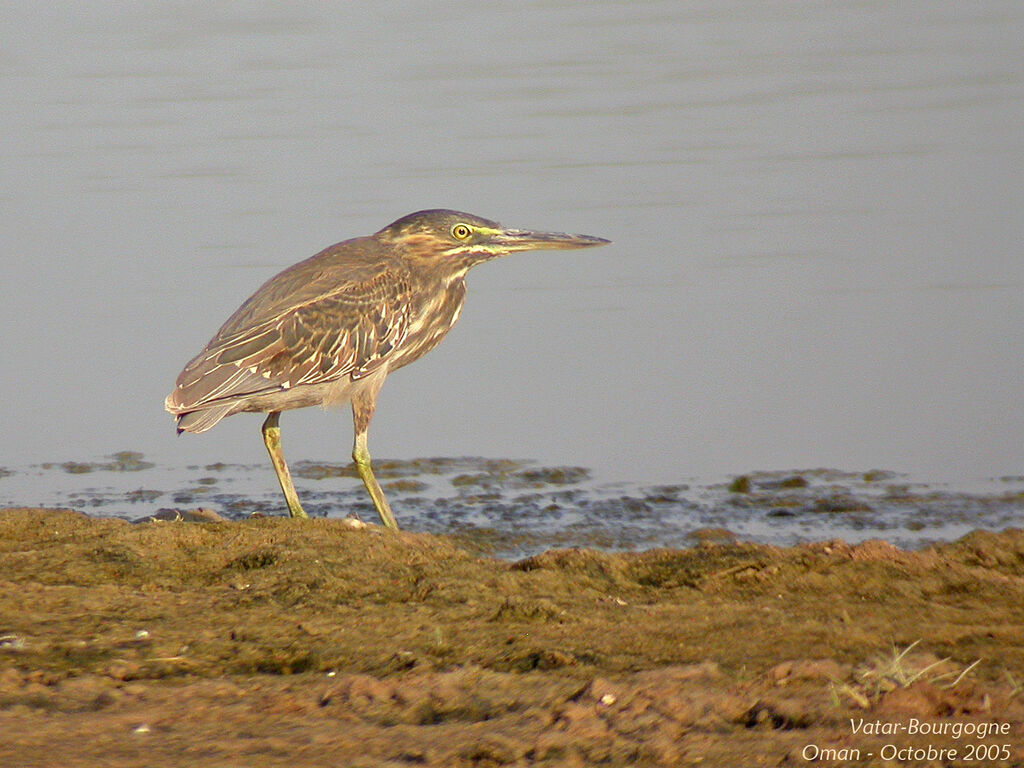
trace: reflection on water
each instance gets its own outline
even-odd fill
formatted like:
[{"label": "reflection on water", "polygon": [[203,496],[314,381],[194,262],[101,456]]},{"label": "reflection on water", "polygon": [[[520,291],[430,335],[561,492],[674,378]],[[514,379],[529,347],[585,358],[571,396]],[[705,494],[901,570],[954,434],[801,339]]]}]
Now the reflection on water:
[{"label": "reflection on water", "polygon": [[[372,431],[375,456],[534,455],[545,465],[589,467],[597,482],[623,481],[635,488],[720,477],[743,467],[835,466],[858,471],[881,465],[941,484],[1024,472],[1021,334],[1024,306],[1024,130],[1024,5],[1010,0],[967,3],[655,2],[534,3],[521,7],[453,2],[427,5],[396,0],[375,11],[329,4],[103,4],[75,9],[58,4],[7,4],[0,39],[3,277],[0,294],[6,341],[0,348],[4,465],[97,461],[126,445],[138,446],[159,467],[264,462],[257,421],[233,418],[200,439],[177,438],[161,404],[178,371],[240,302],[274,272],[344,237],[367,234],[411,210],[441,206],[467,210],[516,226],[593,233],[615,241],[599,253],[522,254],[474,271],[462,323],[436,352],[388,380]],[[313,413],[286,414],[282,424],[289,460],[334,460],[349,455],[349,419]],[[37,504],[47,490],[32,487],[14,501]]]},{"label": "reflection on water", "polygon": [[[477,548],[504,557],[523,557],[553,547],[582,546],[613,550],[633,550],[664,546],[686,546],[733,537],[782,545],[840,537],[852,543],[878,537],[902,547],[919,547],[931,542],[952,540],[974,529],[1002,530],[1019,522],[1024,506],[1024,476],[995,479],[971,493],[920,484],[891,472],[877,470],[861,474],[829,470],[752,473],[714,484],[684,483],[651,486],[599,483],[582,467],[544,467],[532,462],[470,458],[433,458],[410,461],[380,461],[376,472],[406,530],[462,535]],[[96,464],[72,462],[10,470],[0,480],[0,507],[18,504],[17,499],[32,495],[43,505],[75,508],[89,514],[139,520],[155,517],[173,520],[189,510],[205,509],[236,521],[252,515],[285,515],[283,501],[269,467],[217,464],[180,470],[155,465],[136,452],[122,452]],[[379,520],[362,486],[349,465],[300,462],[293,467],[297,488],[310,516],[343,517],[353,515],[373,524]]]}]

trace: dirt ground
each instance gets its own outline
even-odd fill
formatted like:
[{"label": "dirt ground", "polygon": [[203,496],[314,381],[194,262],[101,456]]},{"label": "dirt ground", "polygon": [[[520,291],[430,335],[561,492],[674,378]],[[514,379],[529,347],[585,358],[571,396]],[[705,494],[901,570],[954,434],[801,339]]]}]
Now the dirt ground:
[{"label": "dirt ground", "polygon": [[350,527],[344,520],[263,518],[239,522],[128,522],[87,517],[68,510],[0,509],[0,766],[587,766],[591,765],[710,766],[1024,766],[1024,531],[976,532],[957,542],[911,553],[878,541],[855,546],[835,541],[784,548],[742,543],[712,531],[694,548],[619,554],[574,549],[554,550],[513,563],[482,556],[478,541]]}]

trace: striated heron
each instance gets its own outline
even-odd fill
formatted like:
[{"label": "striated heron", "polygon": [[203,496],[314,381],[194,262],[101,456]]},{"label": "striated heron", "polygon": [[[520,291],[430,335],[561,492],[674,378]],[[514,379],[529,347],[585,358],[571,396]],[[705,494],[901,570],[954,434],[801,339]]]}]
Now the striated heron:
[{"label": "striated heron", "polygon": [[261,432],[292,517],[305,517],[281,449],[279,419],[282,410],[318,405],[329,406],[351,403],[355,436],[352,458],[384,526],[397,529],[395,518],[372,469],[367,434],[379,391],[388,373],[414,361],[436,346],[457,321],[465,299],[465,274],[475,265],[516,251],[581,248],[606,244],[607,240],[589,236],[507,229],[490,220],[452,210],[428,210],[407,215],[373,235],[338,243],[272,277],[229,318],[203,350],[185,366],[164,406],[177,418],[177,432],[204,432],[229,415],[241,412],[268,413]]}]

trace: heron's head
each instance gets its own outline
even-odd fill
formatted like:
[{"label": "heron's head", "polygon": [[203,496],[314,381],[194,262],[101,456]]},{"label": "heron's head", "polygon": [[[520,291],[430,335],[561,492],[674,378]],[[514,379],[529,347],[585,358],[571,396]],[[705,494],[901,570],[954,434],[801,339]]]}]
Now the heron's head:
[{"label": "heron's head", "polygon": [[445,209],[418,211],[401,218],[374,235],[388,246],[401,248],[408,258],[440,266],[444,264],[457,272],[463,272],[478,263],[519,251],[569,249],[588,247],[607,244],[608,240],[592,236],[505,228],[493,221],[469,214]]}]

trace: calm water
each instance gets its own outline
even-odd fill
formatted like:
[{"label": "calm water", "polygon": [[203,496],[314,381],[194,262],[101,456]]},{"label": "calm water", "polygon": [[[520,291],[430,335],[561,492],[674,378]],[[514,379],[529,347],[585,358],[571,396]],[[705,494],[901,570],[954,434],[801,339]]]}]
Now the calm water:
[{"label": "calm water", "polygon": [[[484,456],[588,467],[602,481],[653,485],[753,471],[830,466],[857,473],[877,466],[938,484],[984,485],[992,478],[1024,475],[1021,321],[1024,317],[1024,6],[1015,0],[966,3],[670,2],[376,4],[373,12],[318,3],[4,4],[0,29],[0,181],[3,443],[7,502],[38,503],[44,491],[11,480],[43,462],[92,461],[129,448],[170,472],[220,461],[252,466],[265,462],[257,416],[236,416],[206,435],[176,437],[161,404],[179,370],[235,307],[271,274],[335,241],[371,232],[419,207],[454,207],[519,226],[580,232],[612,238],[614,245],[592,251],[526,254],[483,266],[469,277],[469,299],[459,326],[435,353],[388,379],[370,437],[377,457]],[[343,462],[351,451],[349,414],[304,411],[282,418],[288,458]],[[270,469],[252,477],[254,495],[275,491]]]}]

